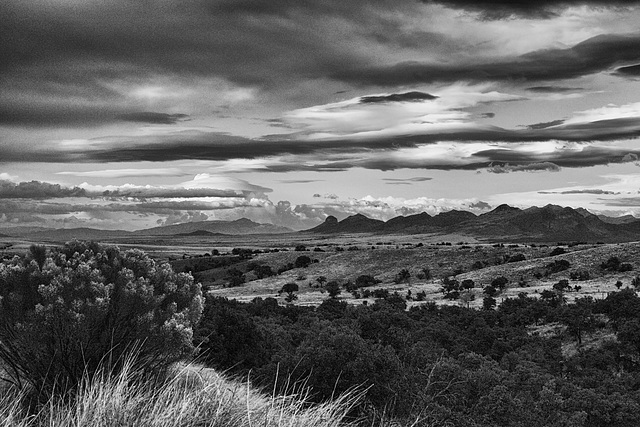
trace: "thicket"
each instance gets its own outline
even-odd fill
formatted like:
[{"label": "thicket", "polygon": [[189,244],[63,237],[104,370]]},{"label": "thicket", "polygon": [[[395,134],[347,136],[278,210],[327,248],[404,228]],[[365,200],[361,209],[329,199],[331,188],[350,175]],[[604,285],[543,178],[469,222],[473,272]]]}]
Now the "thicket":
[{"label": "thicket", "polygon": [[[369,305],[354,306],[331,297],[317,307],[279,306],[275,299],[256,299],[247,304],[208,296],[203,321],[197,331],[196,343],[201,343],[203,360],[210,366],[249,376],[255,385],[283,390],[287,379],[303,382],[310,388],[312,401],[322,402],[357,385],[370,387],[365,400],[351,414],[364,420],[363,425],[372,425],[384,418],[399,421],[401,425],[429,426],[436,425],[467,426],[636,426],[640,405],[640,299],[632,289],[612,293],[604,300],[581,298],[568,305],[559,291],[548,291],[549,295],[537,298],[522,294],[515,298],[507,298],[494,310],[491,303],[483,311],[428,303],[406,310],[405,297],[391,293]],[[581,343],[586,334],[603,328],[615,331],[617,338],[563,357],[562,341]],[[558,335],[537,335],[529,329],[547,323],[560,324],[562,332]]]}]

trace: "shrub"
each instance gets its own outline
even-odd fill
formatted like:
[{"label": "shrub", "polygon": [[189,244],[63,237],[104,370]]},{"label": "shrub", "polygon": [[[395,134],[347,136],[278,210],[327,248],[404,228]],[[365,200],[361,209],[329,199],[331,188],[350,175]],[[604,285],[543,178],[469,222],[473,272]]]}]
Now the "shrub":
[{"label": "shrub", "polygon": [[506,262],[510,263],[524,261],[526,260],[525,254],[519,253],[512,256],[508,256],[508,257],[506,260]]},{"label": "shrub", "polygon": [[550,256],[554,256],[564,254],[566,253],[566,250],[564,248],[560,247],[556,247],[551,251]]},{"label": "shrub", "polygon": [[546,274],[552,274],[560,272],[568,269],[571,265],[569,261],[562,259],[560,260],[556,260],[552,263],[547,264],[546,267]]},{"label": "shrub", "polygon": [[361,275],[356,278],[355,284],[357,288],[372,286],[377,284],[381,281],[370,275]]},{"label": "shrub", "polygon": [[296,269],[297,268],[304,268],[308,267],[311,263],[311,258],[305,255],[301,256],[297,257],[294,264]]},{"label": "shrub", "polygon": [[604,270],[611,271],[617,271],[621,263],[621,262],[617,257],[613,256],[612,256],[600,265],[600,268]]},{"label": "shrub", "polygon": [[397,284],[404,283],[408,283],[410,279],[411,275],[408,269],[403,269],[395,275],[394,282]]},{"label": "shrub", "polygon": [[92,376],[105,362],[111,362],[110,370],[117,373],[124,355],[135,349],[137,362],[150,373],[163,371],[172,363],[193,353],[192,329],[199,321],[203,308],[203,300],[200,284],[195,284],[192,276],[184,273],[175,273],[168,263],[159,264],[138,249],[122,252],[116,247],[104,247],[98,244],[74,241],[57,250],[53,250],[43,260],[31,254],[0,265],[0,357],[12,381],[18,384],[26,381],[45,398],[56,392],[64,393],[75,390],[83,376]]},{"label": "shrub", "polygon": [[491,285],[494,289],[495,288],[502,290],[505,288],[509,281],[506,277],[502,276],[500,276],[492,280]]}]

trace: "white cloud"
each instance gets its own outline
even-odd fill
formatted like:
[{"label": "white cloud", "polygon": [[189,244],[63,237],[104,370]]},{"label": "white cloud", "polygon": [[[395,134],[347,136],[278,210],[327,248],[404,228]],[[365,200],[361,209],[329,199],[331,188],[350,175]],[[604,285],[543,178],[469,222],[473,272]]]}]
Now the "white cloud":
[{"label": "white cloud", "polygon": [[565,124],[573,124],[605,120],[627,118],[640,118],[640,102],[634,103],[621,105],[609,104],[603,107],[597,108],[576,112],[572,117],[565,121]]},{"label": "white cloud", "polygon": [[[484,103],[501,102],[522,99],[521,96],[502,93],[492,90],[490,85],[467,85],[457,84],[435,91],[436,99],[421,101],[386,102],[374,103],[360,103],[360,97],[338,102],[295,110],[285,114],[283,120],[290,125],[301,128],[310,133],[310,138],[391,136],[414,133],[445,132],[449,130],[463,130],[467,128],[478,128],[482,127],[471,120],[471,113],[463,110]],[[388,94],[376,94],[384,96]]]}]

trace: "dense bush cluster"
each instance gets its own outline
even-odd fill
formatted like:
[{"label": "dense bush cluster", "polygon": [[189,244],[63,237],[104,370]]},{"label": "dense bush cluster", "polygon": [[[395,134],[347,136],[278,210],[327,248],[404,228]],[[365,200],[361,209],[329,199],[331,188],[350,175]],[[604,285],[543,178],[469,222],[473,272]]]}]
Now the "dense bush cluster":
[{"label": "dense bush cluster", "polygon": [[199,284],[195,284],[191,274],[174,272],[168,264],[158,264],[140,250],[121,251],[116,247],[73,241],[58,249],[48,250],[40,246],[32,246],[28,254],[0,264],[0,359],[7,375],[16,383],[25,381],[46,398],[54,389],[60,392],[73,390],[85,375],[91,375],[101,366],[116,372],[125,355],[135,350],[138,362],[149,372],[159,372],[170,364],[193,353],[192,328],[199,322],[204,302]]},{"label": "dense bush cluster", "polygon": [[[271,298],[244,303],[211,297],[207,298],[205,315],[196,337],[204,351],[202,355],[211,366],[250,376],[255,384],[283,389],[288,379],[301,381],[310,387],[313,400],[323,401],[352,387],[362,385],[371,387],[357,415],[366,418],[366,426],[383,416],[400,420],[402,425],[430,426],[437,425],[466,426],[586,426],[591,427],[636,426],[640,404],[640,300],[634,291],[627,289],[611,294],[603,300],[580,298],[570,305],[565,302],[560,291],[546,291],[540,299],[524,295],[506,299],[495,309],[475,310],[429,303],[407,310],[404,298],[392,293],[370,305],[353,306],[332,297],[318,307],[280,306]],[[581,343],[587,333],[608,328],[616,330],[617,339],[564,356],[561,350],[562,341]],[[563,332],[559,335],[537,335],[529,329],[544,324],[558,324]]]}]

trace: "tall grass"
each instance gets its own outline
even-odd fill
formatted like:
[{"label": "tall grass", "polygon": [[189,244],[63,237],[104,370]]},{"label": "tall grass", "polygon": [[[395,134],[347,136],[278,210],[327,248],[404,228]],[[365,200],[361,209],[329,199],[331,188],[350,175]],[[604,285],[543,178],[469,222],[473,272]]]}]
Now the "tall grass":
[{"label": "tall grass", "polygon": [[286,397],[268,396],[255,391],[247,384],[226,379],[215,371],[193,365],[177,367],[167,380],[157,383],[141,375],[129,364],[116,375],[102,371],[90,378],[85,378],[74,396],[69,399],[53,396],[34,414],[30,415],[25,411],[23,403],[27,393],[11,388],[0,396],[0,427],[99,427],[103,426],[134,427],[305,427],[333,427],[349,425],[344,419],[348,412],[362,395],[356,391],[337,398],[333,402],[317,405],[308,405],[304,395],[291,395]]}]

